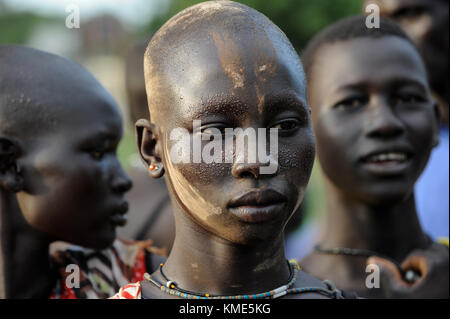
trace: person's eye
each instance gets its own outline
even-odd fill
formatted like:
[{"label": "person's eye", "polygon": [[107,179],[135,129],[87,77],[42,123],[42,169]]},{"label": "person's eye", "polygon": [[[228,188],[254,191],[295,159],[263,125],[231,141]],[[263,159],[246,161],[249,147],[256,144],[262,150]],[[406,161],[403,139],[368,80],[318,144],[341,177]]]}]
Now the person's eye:
[{"label": "person's eye", "polygon": [[410,105],[417,104],[423,102],[424,102],[424,98],[421,97],[421,96],[414,94],[400,94],[394,97],[394,104],[397,105]]},{"label": "person's eye", "polygon": [[91,157],[95,160],[102,160],[105,154],[106,153],[102,150],[94,150],[90,152]]},{"label": "person's eye", "polygon": [[300,123],[299,120],[295,119],[285,119],[287,120],[280,121],[273,125],[271,128],[273,128],[277,129],[281,132],[291,132],[299,128],[300,127]]},{"label": "person's eye", "polygon": [[395,20],[412,19],[416,18],[420,16],[425,13],[426,9],[422,7],[418,6],[414,7],[410,7],[404,8],[398,10],[392,14],[392,18]]},{"label": "person's eye", "polygon": [[334,108],[339,109],[353,109],[358,108],[364,105],[368,102],[367,98],[361,97],[351,97],[353,98],[348,98],[343,100],[339,102],[334,105]]}]

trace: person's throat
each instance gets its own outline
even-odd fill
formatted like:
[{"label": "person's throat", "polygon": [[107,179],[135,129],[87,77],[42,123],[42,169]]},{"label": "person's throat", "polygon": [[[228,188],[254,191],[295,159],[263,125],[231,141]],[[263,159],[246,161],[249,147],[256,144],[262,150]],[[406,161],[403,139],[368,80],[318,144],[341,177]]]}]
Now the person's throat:
[{"label": "person's throat", "polygon": [[422,230],[418,218],[413,194],[403,201],[389,206],[375,207],[348,197],[338,191],[328,184],[327,189],[327,213],[325,223],[324,239],[320,242],[322,247],[329,248],[345,247],[369,250],[401,262],[413,249],[422,248],[429,242]]},{"label": "person's throat", "polygon": [[[165,276],[171,281],[175,281],[178,287],[197,293],[207,293],[215,295],[236,295],[261,293],[287,284],[290,274],[290,267],[285,257],[283,239],[282,234],[269,243],[251,246],[233,244],[215,236],[195,225],[183,226],[182,230],[178,226],[173,247],[169,256],[163,267]],[[187,231],[183,231],[186,226]]]}]

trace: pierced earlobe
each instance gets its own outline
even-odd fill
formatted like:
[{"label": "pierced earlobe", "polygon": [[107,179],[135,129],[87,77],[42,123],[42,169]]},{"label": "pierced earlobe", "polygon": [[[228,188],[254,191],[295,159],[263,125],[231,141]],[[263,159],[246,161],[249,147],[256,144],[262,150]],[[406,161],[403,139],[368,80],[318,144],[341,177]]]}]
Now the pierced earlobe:
[{"label": "pierced earlobe", "polygon": [[150,164],[148,169],[149,171],[149,175],[153,178],[159,178],[163,176],[164,174],[164,167],[160,164],[152,164],[154,163]]}]

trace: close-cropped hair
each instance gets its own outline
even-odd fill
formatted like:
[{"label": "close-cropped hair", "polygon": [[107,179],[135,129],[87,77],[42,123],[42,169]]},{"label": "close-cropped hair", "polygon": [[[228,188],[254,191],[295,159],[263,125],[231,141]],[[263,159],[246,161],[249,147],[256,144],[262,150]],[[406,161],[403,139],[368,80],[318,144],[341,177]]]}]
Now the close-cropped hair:
[{"label": "close-cropped hair", "polygon": [[312,70],[316,61],[315,60],[320,50],[326,45],[359,38],[369,38],[376,39],[391,36],[398,37],[405,40],[415,47],[412,41],[401,27],[386,19],[380,17],[380,23],[379,28],[368,28],[366,25],[366,17],[362,15],[357,15],[340,20],[329,26],[323,30],[310,41],[307,46],[302,55],[302,60],[307,77],[309,80],[311,78]]}]

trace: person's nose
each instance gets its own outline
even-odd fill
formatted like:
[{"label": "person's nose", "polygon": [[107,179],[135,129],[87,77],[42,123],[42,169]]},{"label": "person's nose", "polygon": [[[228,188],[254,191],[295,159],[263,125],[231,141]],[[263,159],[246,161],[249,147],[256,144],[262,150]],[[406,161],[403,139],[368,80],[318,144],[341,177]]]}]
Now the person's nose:
[{"label": "person's nose", "polygon": [[[278,160],[273,156],[277,157],[278,152],[271,149],[271,152],[268,157],[261,154],[255,150],[247,150],[247,152],[236,152],[234,160],[231,169],[232,176],[235,178],[249,178],[258,179],[264,176],[269,176],[277,174],[278,170]],[[266,145],[259,145],[258,147],[266,149]],[[274,151],[274,154],[271,153]]]},{"label": "person's nose", "polygon": [[374,101],[369,107],[370,110],[369,115],[366,121],[366,134],[368,137],[375,138],[387,139],[396,137],[402,135],[404,132],[404,126],[402,122],[395,113],[393,109],[386,99],[380,98]]},{"label": "person's nose", "polygon": [[120,163],[116,163],[114,170],[114,173],[111,186],[113,191],[116,193],[125,193],[129,191],[132,187],[133,185],[132,180],[128,174],[127,174],[123,168]]}]

